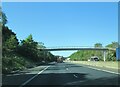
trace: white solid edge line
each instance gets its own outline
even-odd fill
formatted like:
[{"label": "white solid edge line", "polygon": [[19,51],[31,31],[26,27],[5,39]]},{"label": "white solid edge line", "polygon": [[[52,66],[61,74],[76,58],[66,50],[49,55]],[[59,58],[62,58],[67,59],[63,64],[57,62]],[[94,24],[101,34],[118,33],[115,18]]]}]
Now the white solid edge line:
[{"label": "white solid edge line", "polygon": [[87,67],[93,69],[106,72],[114,74],[120,74],[120,73],[112,72],[113,71],[104,70],[96,68],[90,67],[89,66]]},{"label": "white solid edge line", "polygon": [[18,87],[22,87],[28,83],[40,74],[44,71],[49,67],[51,66],[48,66],[41,71],[36,74],[36,75],[29,79],[20,86]]},{"label": "white solid edge line", "polygon": [[[95,66],[92,67],[88,66],[83,66],[85,67],[97,70],[106,72],[114,74],[119,74],[120,76],[120,73],[118,73],[106,70],[96,68],[92,68]],[[88,65],[90,65],[89,63]]]}]

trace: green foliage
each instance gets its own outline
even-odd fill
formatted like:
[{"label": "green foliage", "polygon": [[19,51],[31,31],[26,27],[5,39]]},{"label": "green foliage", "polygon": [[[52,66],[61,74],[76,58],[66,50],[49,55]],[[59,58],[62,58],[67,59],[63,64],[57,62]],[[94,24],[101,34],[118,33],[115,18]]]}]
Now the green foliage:
[{"label": "green foliage", "polygon": [[8,54],[7,52],[5,56],[3,56],[2,61],[2,71],[4,74],[9,73],[12,71],[21,70],[25,69],[25,68],[29,66],[27,65],[32,65],[33,63],[32,62],[28,60],[24,57],[14,52],[8,52]]},{"label": "green foliage", "polygon": [[[9,39],[11,35],[15,36],[16,38],[16,34],[11,30],[7,27],[6,26],[2,26],[2,37],[3,41],[2,39],[3,44],[7,39]],[[16,39],[17,41],[17,38]]]},{"label": "green foliage", "polygon": [[[80,61],[86,61],[92,56],[98,56],[101,61],[103,61],[103,51],[91,51],[93,50],[89,51],[84,51],[80,50],[82,51],[78,51],[69,56],[71,59],[71,60]],[[109,61],[115,61],[116,59],[116,52],[114,51],[108,51],[107,54],[106,60]],[[114,48],[118,47],[118,43],[116,42],[112,42],[112,43],[107,45],[106,47]],[[97,43],[93,46],[96,47],[102,47],[102,44],[101,43]]]},{"label": "green foliage", "polygon": [[4,44],[4,48],[5,46],[7,50],[8,49],[12,50],[16,49],[16,48],[18,44],[18,40],[17,42],[16,37],[17,36],[11,35],[9,39],[8,38]]},{"label": "green foliage", "polygon": [[0,27],[2,26],[6,26],[4,25],[7,24],[8,21],[6,16],[4,12],[2,12],[2,9],[0,5],[0,21],[1,19],[0,23]]},{"label": "green foliage", "polygon": [[109,61],[115,61],[116,59],[116,52],[115,51],[112,51],[108,52],[106,60]]},{"label": "green foliage", "polygon": [[7,22],[7,18],[5,14],[5,13],[2,12],[2,23],[4,27],[5,25],[8,21]]},{"label": "green foliage", "polygon": [[103,56],[101,51],[89,51],[85,50],[87,51],[80,50],[82,51],[78,51],[74,53],[70,56],[68,56],[72,59],[70,60],[82,61],[86,61],[92,56],[97,56],[101,59],[99,60],[103,60],[102,57]]},{"label": "green foliage", "polygon": [[[109,61],[112,60],[110,61],[115,61],[116,59],[116,51],[109,51],[107,55],[107,60]],[[112,43],[107,45],[106,47],[113,48],[117,48],[118,46],[118,42],[112,42]]]},{"label": "green foliage", "polygon": [[93,46],[96,47],[102,47],[102,44],[101,43],[97,43]]},{"label": "green foliage", "polygon": [[119,47],[118,46],[118,42],[112,42],[112,43],[107,45],[106,47],[115,48]]},{"label": "green foliage", "polygon": [[[31,34],[24,40],[23,40],[19,43],[15,33],[6,26],[5,25],[7,22],[7,18],[5,14],[4,13],[0,13],[1,16],[2,14],[2,24],[3,22],[2,31],[2,45],[3,43],[2,49],[2,53],[3,55],[2,60],[3,64],[2,69],[3,73],[8,73],[15,70],[20,70],[26,68],[28,67],[26,66],[33,66],[34,64],[42,62],[44,60],[46,62],[56,61],[55,60],[55,56],[53,55],[49,52],[45,51],[46,52],[38,50],[38,48],[45,48],[44,44],[41,42],[39,43],[33,40],[32,34]],[[32,61],[33,63],[33,64],[31,63]]]},{"label": "green foliage", "polygon": [[49,52],[45,51],[41,51],[37,49],[40,48],[45,48],[44,44],[42,42],[38,42],[40,43],[34,41],[32,35],[31,34],[24,40],[22,40],[18,48],[18,52],[22,55],[28,58],[29,58],[34,61],[44,61],[42,60],[47,61],[53,61],[54,59],[54,55],[53,55]]},{"label": "green foliage", "polygon": [[37,55],[37,47],[38,43],[34,41],[32,35],[31,34],[24,40],[22,40],[18,48],[18,52],[22,55],[26,57],[28,57],[35,61],[37,61],[38,60]]},{"label": "green foliage", "polygon": [[7,73],[15,69],[15,68],[18,69],[19,68],[20,70],[20,66],[22,68],[23,67],[20,63],[20,61],[23,61],[19,58],[16,59],[15,53],[14,53],[16,50],[19,43],[15,33],[7,27],[6,26],[2,26],[2,65],[3,63],[2,68],[3,73]]},{"label": "green foliage", "polygon": [[12,33],[12,29],[11,31],[8,27],[4,26],[2,28],[2,47],[3,55],[8,51],[15,51],[19,43],[15,33],[13,31]]}]

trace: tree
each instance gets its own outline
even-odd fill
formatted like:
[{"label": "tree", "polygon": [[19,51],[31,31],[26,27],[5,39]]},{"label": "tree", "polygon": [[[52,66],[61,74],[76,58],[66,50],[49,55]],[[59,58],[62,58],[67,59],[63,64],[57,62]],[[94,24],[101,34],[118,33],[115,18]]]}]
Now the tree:
[{"label": "tree", "polygon": [[34,41],[32,35],[31,34],[24,40],[22,40],[19,46],[18,51],[21,55],[25,56],[32,59],[32,60],[37,61],[38,59],[38,54],[37,56],[38,51],[37,48],[38,43]]},{"label": "tree", "polygon": [[45,44],[41,42],[38,42],[37,48],[47,48],[43,45]]},{"label": "tree", "polygon": [[[70,60],[82,60],[86,61],[90,58],[92,57],[90,56],[98,56],[100,60],[103,60],[102,54],[104,54],[100,51],[93,50],[89,50],[83,51],[85,50],[82,50],[78,51],[74,53],[70,56],[68,56],[72,59]],[[93,46],[96,47],[102,47],[102,44],[101,43],[97,43]]]},{"label": "tree", "polygon": [[106,45],[106,47],[115,48],[117,48],[119,44],[118,42],[113,42],[110,44]]},{"label": "tree", "polygon": [[5,48],[11,50],[15,50],[17,48],[18,44],[18,40],[16,40],[16,36],[12,35],[11,35],[9,39],[8,38],[4,44]]},{"label": "tree", "polygon": [[[35,41],[34,40],[32,36],[32,34],[30,34],[27,38],[23,40],[19,43],[16,35],[13,31],[6,26],[7,22],[8,22],[7,19],[6,15],[1,10],[1,6],[0,8],[0,27],[1,25],[0,33],[1,31],[0,35],[1,35],[0,39],[2,43],[2,46],[0,43],[0,47],[2,50],[2,60],[3,64],[2,68],[2,72],[5,73],[11,72],[13,70],[18,70],[18,69],[20,70],[24,68],[29,64],[31,64],[31,62],[35,64],[44,60],[47,61],[54,61],[56,57],[52,54],[49,52],[45,51],[41,51],[37,48],[45,48],[44,44],[41,42],[39,43]],[[26,59],[27,58],[29,59]]]},{"label": "tree", "polygon": [[6,26],[2,26],[2,50],[4,55],[7,51],[8,53],[8,49],[9,51],[12,50],[10,51],[15,51],[19,43],[15,33]]},{"label": "tree", "polygon": [[2,37],[3,51],[4,54],[4,51],[9,49],[10,50],[15,50],[17,47],[19,43],[15,33],[10,29],[6,26],[5,25],[7,22],[7,18],[5,14],[5,13],[2,12],[0,7],[0,15],[2,15],[2,19],[1,17],[2,21],[2,26],[3,24],[2,29]]},{"label": "tree", "polygon": [[100,47],[101,49],[102,45],[101,43],[97,43],[93,45],[95,46],[93,47]]},{"label": "tree", "polygon": [[[107,55],[107,60],[110,61],[115,61],[116,59],[116,51],[109,51],[109,53]],[[110,44],[106,45],[106,47],[111,48],[115,48],[115,50],[118,46],[119,45],[118,42],[113,42]]]},{"label": "tree", "polygon": [[3,13],[0,6],[0,18],[2,22],[1,23],[2,26],[6,26],[4,25],[7,24],[8,20],[7,21],[7,17],[4,12]]}]

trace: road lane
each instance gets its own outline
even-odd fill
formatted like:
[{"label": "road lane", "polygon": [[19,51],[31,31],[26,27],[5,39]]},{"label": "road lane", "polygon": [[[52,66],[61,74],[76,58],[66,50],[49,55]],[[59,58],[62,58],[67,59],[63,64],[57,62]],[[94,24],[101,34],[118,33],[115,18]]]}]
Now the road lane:
[{"label": "road lane", "polygon": [[26,85],[104,85],[102,84],[107,85],[117,85],[118,83],[118,75],[106,72],[101,71],[88,68],[83,66],[84,65],[79,65],[68,63],[59,63],[55,65],[53,65],[51,66],[37,77],[34,79],[29,83]]},{"label": "road lane", "polygon": [[[81,63],[69,62],[71,63],[84,66],[85,68],[85,66],[92,69],[102,70],[103,71],[116,74],[120,74],[119,71],[119,70],[120,69],[116,68],[105,67],[105,65],[103,66],[104,65],[99,66],[101,65],[98,66],[93,64],[95,63],[94,61],[92,66],[92,64],[85,64],[87,63],[83,64]],[[116,67],[117,67],[117,66],[116,65]]]},{"label": "road lane", "polygon": [[17,86],[22,84],[36,75],[38,74],[36,73],[38,73],[42,70],[48,66],[37,66],[39,67],[31,68],[23,71],[17,72],[19,73],[12,74],[2,75],[2,85],[8,87],[6,86],[10,85],[8,86],[15,85]]},{"label": "road lane", "polygon": [[[23,77],[23,75],[18,75],[21,80],[22,81],[18,80],[20,81],[15,83],[10,83],[11,81],[8,81],[7,84],[4,78],[3,78],[4,80],[3,81],[4,85],[10,85],[8,84],[15,85],[21,85],[34,76],[36,76],[36,77],[29,81],[25,84],[24,85],[28,86],[32,85],[34,87],[36,85],[57,85],[55,86],[60,85],[64,86],[71,85],[117,85],[118,83],[118,76],[117,74],[107,73],[109,72],[104,72],[102,71],[89,68],[85,67],[87,66],[81,65],[70,63],[57,63],[55,64],[51,64],[44,66],[44,68],[47,67],[49,68],[47,68],[47,69],[41,73],[39,73],[41,67],[39,67],[31,69],[29,73],[25,73]],[[12,82],[16,81],[13,79],[18,77],[12,76],[11,76],[11,78]],[[10,79],[6,79],[9,80],[10,80]],[[20,84],[15,84],[18,83]],[[34,72],[36,71],[36,73]],[[38,74],[37,76],[36,74]],[[27,80],[26,78],[27,76]],[[48,66],[49,66],[51,67],[49,67]]]},{"label": "road lane", "polygon": [[18,87],[23,87],[24,86],[35,78],[44,71],[50,66],[47,66],[47,67],[43,69],[43,70],[39,72],[31,78],[29,79],[20,86]]}]

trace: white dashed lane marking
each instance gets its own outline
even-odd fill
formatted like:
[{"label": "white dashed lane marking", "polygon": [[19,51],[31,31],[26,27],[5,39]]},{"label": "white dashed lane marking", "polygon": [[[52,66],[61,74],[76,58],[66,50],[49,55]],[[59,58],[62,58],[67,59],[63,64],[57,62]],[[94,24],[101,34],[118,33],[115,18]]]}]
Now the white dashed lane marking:
[{"label": "white dashed lane marking", "polygon": [[73,76],[76,78],[77,78],[79,77],[74,74]]},{"label": "white dashed lane marking", "polygon": [[68,68],[65,69],[68,70]]}]

